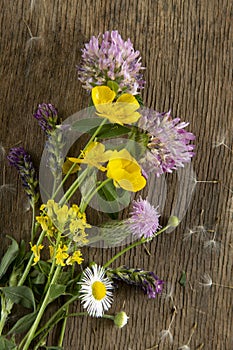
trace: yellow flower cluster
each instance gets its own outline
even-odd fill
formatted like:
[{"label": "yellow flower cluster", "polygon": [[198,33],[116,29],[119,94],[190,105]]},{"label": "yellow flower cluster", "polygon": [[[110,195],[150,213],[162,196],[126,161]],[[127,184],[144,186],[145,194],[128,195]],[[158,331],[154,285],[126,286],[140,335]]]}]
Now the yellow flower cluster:
[{"label": "yellow flower cluster", "polygon": [[56,238],[54,234],[59,232],[64,236],[72,237],[70,238],[80,245],[84,245],[88,243],[87,235],[84,230],[91,227],[87,222],[85,213],[81,213],[78,206],[74,204],[70,208],[66,205],[60,206],[53,200],[48,200],[47,204],[44,204],[41,206],[42,214],[41,216],[35,217],[40,224],[43,230],[47,231],[47,235],[51,238],[53,237]]},{"label": "yellow flower cluster", "polygon": [[70,257],[68,253],[67,254],[68,248],[65,244],[63,247],[59,245],[58,249],[57,249],[55,257],[56,259],[56,264],[59,265],[63,266],[68,265],[73,265],[74,263],[81,264],[83,261],[82,254],[80,250],[75,251]]},{"label": "yellow flower cluster", "polygon": [[33,265],[37,264],[37,263],[40,259],[40,251],[45,247],[41,244],[37,246],[38,245],[33,245],[33,247],[31,241],[30,243],[31,247],[31,251],[32,251],[34,255],[34,260],[32,261],[34,261]]},{"label": "yellow flower cluster", "polygon": [[[67,265],[73,265],[74,263],[81,264],[83,260],[81,251],[79,250],[74,251],[72,255],[67,254],[68,248],[65,244],[63,246],[59,245],[56,251],[55,257],[57,266],[58,265],[64,266]],[[34,257],[34,266],[40,259],[40,251],[45,247],[42,245],[32,245],[30,242],[31,248],[32,253],[33,251]],[[50,258],[54,258],[54,247],[50,245],[49,247],[50,251]],[[66,261],[66,262],[63,261],[67,260]]]}]

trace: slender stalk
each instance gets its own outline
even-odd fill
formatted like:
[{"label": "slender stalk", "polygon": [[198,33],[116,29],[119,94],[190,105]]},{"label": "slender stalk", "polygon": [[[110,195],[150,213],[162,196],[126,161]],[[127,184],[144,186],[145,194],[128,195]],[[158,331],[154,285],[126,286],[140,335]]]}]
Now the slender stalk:
[{"label": "slender stalk", "polygon": [[[105,117],[101,123],[94,133],[93,134],[88,142],[85,147],[83,151],[87,150],[86,149],[95,138],[98,134],[104,124],[105,124],[107,120]],[[76,164],[74,163],[69,170],[58,187],[53,195],[53,198],[55,198],[55,197],[58,192],[62,187],[68,178],[74,168]],[[79,159],[81,155],[79,155],[78,159]]]},{"label": "slender stalk", "polygon": [[33,203],[35,202],[31,203],[32,211],[32,219],[31,234],[31,243],[33,244],[35,232],[35,203]]},{"label": "slender stalk", "polygon": [[[30,270],[33,262],[34,256],[34,254],[32,254],[25,269],[23,274],[18,283],[17,286],[22,286],[25,281]],[[44,238],[46,231],[42,231],[38,239],[36,244],[39,245],[41,244]]]},{"label": "slender stalk", "polygon": [[152,240],[153,238],[153,237],[157,236],[166,230],[171,226],[169,224],[162,229],[154,234],[149,240],[146,238],[142,237],[140,241],[137,241],[128,246],[122,250],[114,256],[107,262],[105,263],[103,267],[106,268],[115,261],[115,260],[128,251],[133,248],[140,245]]},{"label": "slender stalk", "polygon": [[66,309],[65,315],[63,320],[62,325],[60,332],[60,338],[59,336],[58,346],[62,347],[65,334],[65,331],[67,322],[67,318],[69,311],[69,306],[67,306]]},{"label": "slender stalk", "polygon": [[[55,325],[59,322],[64,319],[64,316],[66,320],[69,318],[67,317],[76,316],[88,316],[88,313],[86,312],[79,312],[81,313],[67,314],[67,315],[59,317],[46,331],[43,336],[38,342],[35,346],[34,349],[35,350],[37,350],[42,344],[46,338],[48,334]],[[61,346],[63,345],[59,345],[57,346]]]},{"label": "slender stalk", "polygon": [[[50,301],[50,288],[49,288],[46,294],[42,304],[39,310],[36,318],[28,334],[26,335],[27,339],[22,349],[24,350],[28,350],[31,343],[33,339],[38,326],[46,308]],[[58,266],[53,276],[50,286],[54,284],[56,282],[60,272],[61,268],[61,266]]]},{"label": "slender stalk", "polygon": [[45,288],[44,289],[44,293],[43,293],[44,295],[47,291],[50,285],[51,279],[54,273],[55,267],[56,265],[55,254],[59,245],[61,237],[61,233],[59,230],[58,233],[56,241],[56,245],[54,251],[54,255],[52,261],[52,265],[50,269],[50,270],[46,284]]},{"label": "slender stalk", "polygon": [[89,170],[88,168],[88,166],[74,182],[67,191],[62,198],[59,203],[61,205],[62,205],[72,197],[75,192],[76,192],[78,188],[84,180]]},{"label": "slender stalk", "polygon": [[90,201],[93,197],[104,185],[110,181],[112,180],[109,178],[107,178],[107,179],[100,183],[100,185],[94,189],[91,189],[88,194],[87,197],[87,199],[80,204],[80,211],[81,213],[85,212],[85,210]]}]

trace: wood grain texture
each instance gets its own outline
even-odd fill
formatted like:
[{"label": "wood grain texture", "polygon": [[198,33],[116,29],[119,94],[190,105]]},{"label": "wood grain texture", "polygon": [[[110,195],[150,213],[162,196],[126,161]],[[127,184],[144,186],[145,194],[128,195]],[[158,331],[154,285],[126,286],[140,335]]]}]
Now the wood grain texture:
[{"label": "wood grain texture", "polygon": [[[149,245],[150,257],[143,247],[132,250],[116,263],[139,267],[153,271],[174,286],[173,297],[177,312],[170,329],[174,339],[173,344],[161,343],[153,349],[175,349],[187,343],[194,322],[197,326],[190,343],[190,348],[209,350],[232,350],[233,298],[231,289],[213,285],[210,289],[201,287],[198,281],[206,271],[213,278],[213,282],[225,285],[232,285],[233,230],[232,131],[232,2],[228,0],[138,0],[89,0],[85,1],[77,0],[0,0],[1,61],[0,66],[0,142],[7,152],[10,147],[20,142],[32,155],[38,166],[45,139],[39,130],[31,115],[39,102],[52,102],[65,118],[87,106],[88,97],[77,79],[76,66],[80,60],[81,54],[80,50],[90,37],[106,30],[118,29],[124,39],[130,38],[136,49],[140,50],[145,71],[146,87],[143,94],[145,104],[160,111],[172,110],[172,114],[190,122],[190,129],[197,135],[196,146],[196,156],[193,162],[197,180],[219,180],[217,184],[196,182],[195,191],[189,208],[179,227],[170,234],[163,235]],[[172,317],[172,301],[160,298],[150,301],[138,290],[122,286],[116,291],[111,313],[123,308],[130,317],[127,327],[117,331],[110,321],[87,318],[69,318],[64,349],[145,350],[158,344],[160,331],[168,328]],[[0,184],[14,184],[16,192],[12,193],[1,187],[0,196],[0,219],[1,257],[7,244],[5,234],[12,235],[19,240],[30,237],[30,213],[27,209],[26,199],[15,171],[9,167],[0,148]],[[120,249],[102,250],[92,248],[84,250],[90,259],[102,264]],[[168,216],[171,209],[173,183],[177,177],[166,177],[167,185],[170,189],[162,217]],[[184,241],[184,233],[200,224],[209,230],[205,237],[195,234]],[[204,249],[204,243],[214,237],[220,244],[220,250]],[[182,271],[186,271],[187,281],[185,289],[178,283]],[[49,338],[50,345],[57,339],[58,331]],[[217,147],[212,145],[222,140],[230,149],[223,144]],[[73,305],[73,311],[79,311],[80,305]]]}]

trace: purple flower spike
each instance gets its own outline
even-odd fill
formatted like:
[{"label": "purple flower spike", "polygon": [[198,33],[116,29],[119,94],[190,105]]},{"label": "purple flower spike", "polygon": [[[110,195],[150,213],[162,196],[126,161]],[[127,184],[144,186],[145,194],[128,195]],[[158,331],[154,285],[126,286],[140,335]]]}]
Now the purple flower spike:
[{"label": "purple flower spike", "polygon": [[161,280],[153,273],[155,272],[145,271],[141,269],[129,268],[122,266],[115,269],[107,269],[106,272],[109,277],[114,280],[118,281],[122,281],[130,285],[133,285],[141,288],[148,297],[149,298],[155,298],[157,294],[161,294],[163,287],[164,283],[165,282]]},{"label": "purple flower spike", "polygon": [[83,87],[87,90],[91,90],[95,85],[107,85],[108,81],[115,81],[119,86],[119,91],[123,90],[134,95],[138,93],[138,91],[144,87],[145,82],[140,72],[143,68],[140,61],[141,59],[139,51],[135,51],[131,42],[130,39],[123,41],[118,31],[106,31],[105,33],[97,37],[93,36],[89,43],[85,44],[85,47],[82,51],[82,60],[81,64],[78,68],[78,72],[79,80],[83,83]]},{"label": "purple flower spike", "polygon": [[9,154],[7,158],[11,166],[14,166],[17,170],[20,175],[26,192],[29,197],[31,202],[34,203],[38,202],[39,195],[37,187],[38,187],[38,182],[35,169],[32,162],[30,155],[25,151],[23,147],[17,147],[11,149]]},{"label": "purple flower spike", "polygon": [[172,119],[170,112],[165,113],[161,113],[148,109],[144,109],[141,117],[139,120],[138,126],[146,132],[149,138],[146,151],[144,156],[140,161],[141,166],[146,173],[154,172],[158,177],[165,172],[171,172],[179,167],[183,167],[185,163],[189,162],[194,155],[193,150],[195,146],[189,143],[195,139],[195,136],[190,132],[189,132],[184,129],[189,123],[181,122],[179,118]]},{"label": "purple flower spike", "polygon": [[38,120],[39,125],[42,129],[42,130],[46,132],[46,134],[50,134],[52,132],[51,131],[55,130],[57,124],[58,118],[58,113],[55,107],[51,104],[41,103],[43,104],[39,104],[37,109],[33,116]]},{"label": "purple flower spike", "polygon": [[130,218],[128,220],[128,224],[132,233],[138,237],[139,238],[143,237],[146,238],[152,238],[153,236],[160,227],[159,222],[159,218],[160,216],[156,208],[150,204],[147,200],[144,200],[140,197],[138,201],[133,201],[133,208],[130,214]]},{"label": "purple flower spike", "polygon": [[159,279],[153,272],[149,272],[150,277],[143,281],[142,285],[143,285],[142,287],[145,293],[146,295],[147,293],[148,298],[155,298],[157,294],[161,294],[163,289],[164,281]]}]

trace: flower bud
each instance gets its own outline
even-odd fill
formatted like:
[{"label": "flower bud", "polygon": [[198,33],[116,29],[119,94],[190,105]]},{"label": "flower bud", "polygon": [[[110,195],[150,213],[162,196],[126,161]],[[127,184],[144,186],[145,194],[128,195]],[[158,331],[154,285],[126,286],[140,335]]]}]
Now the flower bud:
[{"label": "flower bud", "polygon": [[177,227],[179,225],[180,221],[178,218],[179,217],[173,216],[172,215],[169,219],[168,224],[170,227]]},{"label": "flower bud", "polygon": [[114,322],[117,327],[120,328],[124,327],[126,325],[129,318],[124,311],[120,311],[122,312],[117,313],[114,318]]}]

